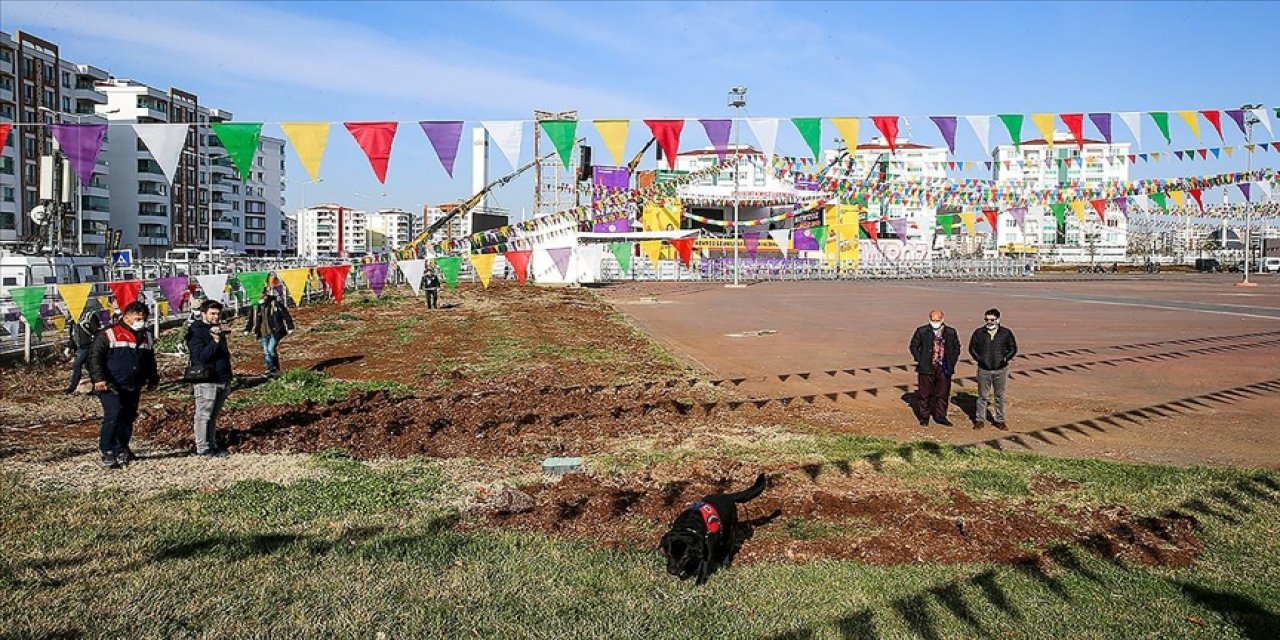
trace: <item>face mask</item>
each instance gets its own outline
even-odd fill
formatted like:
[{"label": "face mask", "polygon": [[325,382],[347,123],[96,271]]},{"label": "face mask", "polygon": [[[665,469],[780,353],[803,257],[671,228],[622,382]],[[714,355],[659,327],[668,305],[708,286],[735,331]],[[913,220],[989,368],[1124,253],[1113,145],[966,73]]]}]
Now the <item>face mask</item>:
[{"label": "face mask", "polygon": [[939,321],[930,321],[929,323],[931,327],[935,330],[942,328],[943,322]]},{"label": "face mask", "polygon": [[128,324],[129,327],[135,331],[140,331],[146,327],[146,323],[144,320],[140,320]]}]

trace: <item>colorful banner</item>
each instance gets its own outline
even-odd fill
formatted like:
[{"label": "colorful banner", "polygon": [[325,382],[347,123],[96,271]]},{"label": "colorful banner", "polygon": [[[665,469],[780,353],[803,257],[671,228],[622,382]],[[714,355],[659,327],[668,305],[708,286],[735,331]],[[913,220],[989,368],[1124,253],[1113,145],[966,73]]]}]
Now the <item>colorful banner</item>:
[{"label": "colorful banner", "polygon": [[136,123],[132,126],[137,136],[147,148],[161,169],[171,185],[175,182],[177,170],[189,131],[189,124],[147,123]]},{"label": "colorful banner", "polygon": [[599,135],[612,157],[615,166],[624,166],[626,143],[629,131],[630,120],[606,119],[593,121]]},{"label": "colorful banner", "polygon": [[577,120],[541,120],[537,122],[554,146],[565,169],[570,169],[572,165],[572,155],[576,138]]},{"label": "colorful banner", "polygon": [[60,284],[56,286],[59,295],[67,305],[70,322],[78,322],[82,316],[89,296],[93,287],[93,283],[83,283],[79,284]]},{"label": "colorful banner", "polygon": [[658,240],[644,241],[639,242],[640,250],[649,260],[652,266],[656,269],[659,264],[663,247],[662,246],[662,241]]},{"label": "colorful banner", "polygon": [[143,282],[140,280],[132,280],[128,281],[114,281],[105,283],[112,292],[119,312],[123,313],[125,308],[139,297],[142,287]]},{"label": "colorful banner", "polygon": [[391,121],[383,122],[344,122],[343,124],[355,140],[366,156],[375,175],[380,183],[384,183],[391,150],[398,126],[397,122]]},{"label": "colorful banner", "polygon": [[157,279],[157,285],[164,297],[169,303],[170,308],[176,312],[181,310],[181,304],[186,293],[189,280],[187,276],[171,276]]},{"label": "colorful banner", "polygon": [[[593,184],[597,187],[596,194],[593,198],[597,202],[610,194],[626,191],[630,182],[630,170],[626,167],[593,166]],[[606,214],[599,217],[592,228],[596,233],[617,233],[628,232],[632,230],[629,208],[623,207],[611,215]]]},{"label": "colorful banner", "polygon": [[321,163],[326,148],[330,130],[330,122],[284,122],[279,125],[295,150],[296,155],[313,182],[318,182]]},{"label": "colorful banner", "polygon": [[452,289],[456,289],[461,266],[461,259],[457,256],[448,256],[435,259],[436,266],[444,279],[447,286]]},{"label": "colorful banner", "polygon": [[559,274],[562,279],[567,277],[569,262],[573,253],[573,247],[558,247],[545,249],[553,262]]},{"label": "colorful banner", "polygon": [[420,125],[447,174],[452,178],[454,166],[464,125],[463,121],[420,121]]},{"label": "colorful banner", "polygon": [[727,147],[731,131],[732,121],[728,119],[700,119],[699,121],[717,154],[719,161],[723,163],[726,159],[727,153]]},{"label": "colorful banner", "polygon": [[317,267],[316,272],[323,282],[325,286],[333,297],[336,303],[341,304],[345,290],[345,285],[352,266],[348,264]]},{"label": "colorful banner", "polygon": [[390,264],[386,262],[377,262],[375,263],[367,263],[362,265],[363,274],[365,278],[374,292],[375,297],[381,297],[386,285]]},{"label": "colorful banner", "polygon": [[632,243],[621,242],[617,243],[609,243],[609,252],[614,256],[618,263],[621,272],[625,274],[630,273],[631,269],[631,262],[633,251],[633,247]]},{"label": "colorful banner", "polygon": [[311,270],[307,268],[295,268],[278,271],[277,275],[284,284],[289,295],[296,306],[301,304],[309,277]]},{"label": "colorful banner", "polygon": [[871,116],[873,123],[883,136],[890,150],[891,154],[896,153],[896,144],[899,128],[899,116],[883,116]]},{"label": "colorful banner", "polygon": [[255,307],[259,305],[261,296],[263,295],[270,272],[264,271],[255,271],[253,272],[245,272],[237,274],[236,278],[251,306]]},{"label": "colorful banner", "polygon": [[684,123],[684,119],[655,119],[651,120],[645,119],[645,123],[650,129],[659,146],[665,155],[670,169],[675,169],[676,159],[679,152],[679,142]]},{"label": "colorful banner", "polygon": [[107,131],[107,124],[52,124],[47,127],[72,166],[83,188],[88,188],[96,165],[96,161],[104,142]]},{"label": "colorful banner", "polygon": [[230,156],[237,169],[242,181],[247,181],[253,164],[253,160],[257,151],[263,123],[225,123],[210,123],[210,126]]},{"label": "colorful banner", "polygon": [[[821,153],[821,118],[815,117],[806,117],[802,118],[792,118],[792,122],[804,140],[810,148],[814,161],[817,162]],[[767,156],[765,160],[770,160]]]},{"label": "colorful banner", "polygon": [[845,141],[846,147],[849,153],[852,154],[856,152],[859,141],[860,120],[855,117],[831,117],[830,120]]},{"label": "colorful banner", "polygon": [[487,289],[493,274],[493,267],[497,254],[470,254],[469,258],[478,278],[480,279],[483,288]]},{"label": "colorful banner", "polygon": [[13,287],[8,290],[32,334],[42,338],[44,328],[44,324],[40,315],[40,311],[46,290],[45,286],[34,286],[32,287]]},{"label": "colorful banner", "polygon": [[508,251],[503,254],[514,271],[519,283],[523,285],[526,283],[532,250],[512,250]]},{"label": "colorful banner", "polygon": [[950,154],[955,154],[955,139],[957,124],[957,118],[953,116],[931,116],[930,119],[934,122],[947,145]]}]

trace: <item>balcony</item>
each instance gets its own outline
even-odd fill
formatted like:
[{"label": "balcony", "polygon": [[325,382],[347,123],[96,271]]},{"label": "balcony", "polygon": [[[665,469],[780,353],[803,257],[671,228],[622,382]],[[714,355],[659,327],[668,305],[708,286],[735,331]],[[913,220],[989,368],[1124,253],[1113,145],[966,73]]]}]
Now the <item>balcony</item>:
[{"label": "balcony", "polygon": [[140,174],[149,174],[163,177],[164,173],[159,164],[151,160],[139,160],[137,163],[137,172]]},{"label": "balcony", "polygon": [[107,100],[106,96],[90,88],[86,89],[78,88],[74,90],[73,98],[78,102],[80,101],[91,102],[97,104],[106,104]]},{"label": "balcony", "polygon": [[169,246],[169,239],[165,236],[139,236],[138,239],[139,244],[145,246],[158,246],[165,247]]},{"label": "balcony", "polygon": [[141,203],[138,212],[138,216],[142,217],[161,218],[167,218],[168,214],[167,209],[159,209],[153,205],[149,206],[145,203]]},{"label": "balcony", "polygon": [[12,90],[0,88],[0,101],[10,102],[14,102],[14,94]]}]

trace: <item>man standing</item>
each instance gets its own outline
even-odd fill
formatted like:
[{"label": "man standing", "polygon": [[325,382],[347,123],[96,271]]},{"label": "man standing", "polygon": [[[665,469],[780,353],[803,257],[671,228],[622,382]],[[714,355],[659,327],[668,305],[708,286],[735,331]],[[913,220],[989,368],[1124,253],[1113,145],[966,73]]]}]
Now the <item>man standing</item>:
[{"label": "man standing", "polygon": [[956,330],[944,324],[944,313],[938,309],[929,312],[929,323],[916,329],[910,341],[909,349],[916,363],[918,382],[916,413],[920,426],[927,426],[931,416],[938,425],[952,426],[947,417],[952,376],[959,358],[961,347]]},{"label": "man standing", "polygon": [[984,426],[989,398],[994,393],[994,413],[992,422],[996,428],[1003,430],[1007,428],[1005,421],[1005,393],[1008,376],[1008,365],[1016,355],[1018,349],[1013,332],[1000,324],[1000,311],[992,307],[984,313],[984,326],[975,330],[970,340],[969,353],[978,366],[978,398],[974,421],[975,430]]},{"label": "man standing", "polygon": [[263,348],[268,378],[276,378],[279,374],[278,343],[294,330],[295,326],[284,302],[275,296],[269,288],[257,306],[253,307],[250,311],[244,331],[245,335],[254,334]]},{"label": "man standing", "polygon": [[142,301],[134,301],[126,306],[119,322],[100,332],[93,341],[88,359],[90,376],[94,384],[94,390],[103,405],[103,421],[100,433],[101,466],[108,468],[117,468],[136,459],[129,446],[143,386],[153,391],[159,382],[152,337],[147,327],[148,309]]},{"label": "man standing", "polygon": [[87,364],[93,342],[102,329],[102,325],[99,312],[87,305],[78,322],[69,323],[69,341],[76,354],[70,380],[64,393],[69,395],[75,393],[80,383],[83,367]]},{"label": "man standing", "polygon": [[200,307],[201,316],[187,330],[186,338],[192,365],[205,368],[209,374],[207,382],[194,383],[195,409],[194,425],[197,456],[224,457],[228,454],[217,445],[216,428],[217,418],[229,393],[232,374],[231,358],[227,344],[227,337],[220,322],[223,305],[215,300],[206,300]]},{"label": "man standing", "polygon": [[430,270],[424,275],[423,282],[423,288],[426,294],[428,306],[429,309],[435,309],[438,305],[438,294],[441,284],[439,277],[434,270]]}]

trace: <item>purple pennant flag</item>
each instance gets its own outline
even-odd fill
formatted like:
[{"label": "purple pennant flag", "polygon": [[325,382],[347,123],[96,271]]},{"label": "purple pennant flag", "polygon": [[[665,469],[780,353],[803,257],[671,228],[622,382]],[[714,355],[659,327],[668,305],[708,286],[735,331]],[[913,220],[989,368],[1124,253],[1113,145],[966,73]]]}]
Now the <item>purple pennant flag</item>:
[{"label": "purple pennant flag", "polygon": [[562,278],[567,277],[568,264],[573,252],[573,247],[564,247],[562,248],[553,248],[547,249],[548,254],[550,255],[557,270]]},{"label": "purple pennant flag", "polygon": [[1025,215],[1027,211],[1025,207],[1015,207],[1010,209],[1010,212],[1019,228],[1025,228]]},{"label": "purple pennant flag", "polygon": [[797,229],[793,232],[792,241],[794,249],[798,251],[815,251],[819,250],[817,240],[814,236],[810,228]]},{"label": "purple pennant flag", "polygon": [[188,276],[174,276],[157,279],[157,284],[169,305],[172,313],[178,312],[188,283]]},{"label": "purple pennant flag", "polygon": [[1251,202],[1251,190],[1252,184],[1245,182],[1236,184],[1247,202]]},{"label": "purple pennant flag", "polygon": [[727,145],[729,140],[732,123],[730,119],[700,119],[699,121],[703,126],[707,136],[715,149],[720,162],[724,162],[727,155]]},{"label": "purple pennant flag", "polygon": [[363,272],[375,294],[375,296],[380,297],[385,287],[389,267],[389,263],[383,262],[362,265]]},{"label": "purple pennant flag", "polygon": [[449,176],[453,178],[453,169],[456,158],[464,122],[460,121],[421,121],[420,125],[427,136],[437,155]]},{"label": "purple pennant flag", "polygon": [[1231,109],[1224,112],[1236,123],[1242,134],[1247,134],[1244,117],[1244,111],[1240,109]]},{"label": "purple pennant flag", "polygon": [[889,223],[892,227],[897,237],[902,240],[907,240],[907,232],[909,221],[904,218],[900,219],[890,219]]},{"label": "purple pennant flag", "polygon": [[1090,113],[1089,118],[1107,143],[1112,144],[1112,113]]},{"label": "purple pennant flag", "polygon": [[947,144],[951,154],[954,155],[955,151],[955,138],[957,122],[957,118],[953,116],[929,116],[938,128]]},{"label": "purple pennant flag", "polygon": [[84,188],[89,186],[96,161],[102,147],[107,129],[107,124],[51,124],[49,128],[63,152],[67,156]]},{"label": "purple pennant flag", "polygon": [[758,247],[763,234],[759,232],[745,233],[743,237],[746,250],[749,256],[753,258],[757,255]]},{"label": "purple pennant flag", "polygon": [[1117,197],[1113,199],[1115,205],[1127,220],[1128,201],[1127,197]]}]

